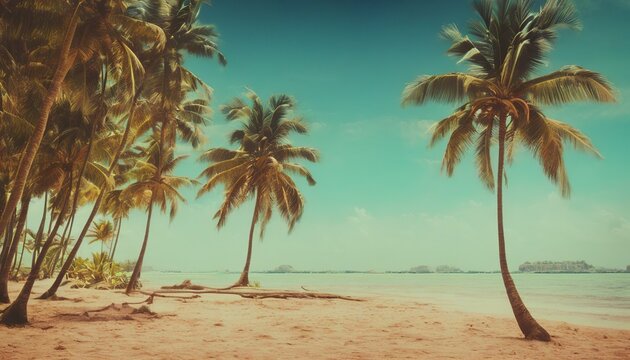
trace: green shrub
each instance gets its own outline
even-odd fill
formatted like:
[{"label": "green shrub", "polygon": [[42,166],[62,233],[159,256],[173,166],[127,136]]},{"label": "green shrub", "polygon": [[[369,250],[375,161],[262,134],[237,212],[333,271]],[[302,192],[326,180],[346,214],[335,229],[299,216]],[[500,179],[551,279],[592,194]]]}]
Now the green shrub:
[{"label": "green shrub", "polygon": [[129,278],[120,264],[111,261],[106,253],[102,252],[92,254],[92,259],[77,257],[73,262],[67,274],[69,280],[72,288],[119,289],[124,288],[128,285]]}]

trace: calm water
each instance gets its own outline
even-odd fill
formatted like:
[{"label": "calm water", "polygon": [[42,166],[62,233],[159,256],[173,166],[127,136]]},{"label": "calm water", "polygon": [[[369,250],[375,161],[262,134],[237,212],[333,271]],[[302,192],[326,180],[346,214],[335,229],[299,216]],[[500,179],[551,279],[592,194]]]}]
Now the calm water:
[{"label": "calm water", "polygon": [[[249,281],[258,281],[264,288],[298,289],[302,286],[310,290],[333,292],[346,295],[389,296],[409,298],[422,302],[436,303],[450,309],[486,314],[511,316],[511,311],[503,287],[500,274],[280,274],[252,273]],[[514,278],[523,299],[535,317],[586,325],[626,329],[630,329],[630,274],[513,274]],[[179,283],[185,279],[190,279],[196,284],[218,287],[228,285],[237,279],[238,274],[218,273],[170,273],[148,272],[143,274],[143,283],[148,287]]]}]

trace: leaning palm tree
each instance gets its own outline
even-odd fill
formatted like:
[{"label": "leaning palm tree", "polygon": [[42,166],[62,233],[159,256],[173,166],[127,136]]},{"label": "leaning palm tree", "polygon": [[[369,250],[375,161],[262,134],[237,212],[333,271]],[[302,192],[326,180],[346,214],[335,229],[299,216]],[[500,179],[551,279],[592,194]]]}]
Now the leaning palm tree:
[{"label": "leaning palm tree", "polygon": [[[541,65],[557,34],[557,30],[563,27],[576,28],[580,25],[574,8],[569,1],[548,0],[537,12],[530,12],[531,1],[523,0],[478,0],[473,3],[480,18],[470,24],[471,37],[463,36],[454,25],[443,28],[443,36],[453,42],[448,52],[471,64],[470,72],[421,77],[407,85],[403,93],[403,105],[412,104],[420,105],[430,100],[461,104],[452,115],[434,125],[430,146],[450,134],[443,161],[443,168],[450,177],[466,149],[474,145],[476,162],[480,178],[490,190],[497,188],[497,207],[499,258],[503,282],[514,314],[521,331],[527,339],[550,341],[549,333],[535,321],[521,299],[508,269],[503,228],[502,193],[505,160],[511,162],[515,145],[520,144],[529,149],[540,162],[550,180],[558,184],[563,196],[569,196],[570,189],[563,159],[563,140],[580,149],[600,156],[589,139],[578,130],[565,123],[548,118],[541,110],[540,105],[557,105],[577,101],[613,102],[615,98],[611,87],[601,75],[577,66],[569,66],[547,75],[534,77],[535,70]],[[491,160],[491,145],[498,142],[496,185]]]},{"label": "leaning palm tree", "polygon": [[199,197],[221,183],[225,185],[225,200],[213,218],[218,219],[217,228],[224,226],[228,215],[237,207],[250,198],[255,198],[254,212],[249,233],[248,249],[245,266],[239,279],[232,287],[249,285],[249,272],[251,260],[253,235],[256,224],[261,223],[260,235],[262,239],[266,225],[271,218],[273,207],[277,208],[283,218],[287,221],[290,232],[302,215],[304,204],[303,196],[289,174],[296,174],[305,177],[310,186],[316,182],[304,166],[291,161],[297,159],[304,159],[316,163],[319,158],[318,151],[312,148],[292,146],[288,141],[288,136],[293,132],[306,135],[308,129],[300,117],[293,117],[294,100],[288,96],[284,95],[270,97],[267,109],[256,94],[250,91],[246,95],[252,102],[251,107],[239,98],[221,108],[228,120],[242,119],[241,128],[231,133],[230,141],[239,145],[237,151],[221,148],[210,149],[201,156],[201,160],[212,162],[200,175],[208,179],[204,186],[197,192]]},{"label": "leaning palm tree", "polygon": [[178,190],[182,187],[194,185],[195,181],[185,177],[170,175],[176,166],[188,156],[174,156],[172,149],[168,149],[164,152],[158,150],[156,138],[152,140],[147,149],[143,149],[146,153],[147,160],[139,160],[134,168],[130,172],[130,176],[136,180],[122,191],[121,197],[131,199],[131,203],[147,205],[147,220],[144,238],[139,256],[129,281],[126,291],[127,295],[136,290],[141,271],[149,237],[153,208],[157,204],[162,212],[169,210],[170,220],[173,220],[177,212],[179,202],[186,202]]},{"label": "leaning palm tree", "polygon": [[114,230],[112,222],[107,220],[101,220],[94,222],[91,229],[88,233],[86,237],[91,239],[89,242],[89,244],[100,242],[101,246],[101,253],[103,253],[103,248],[105,243],[109,243],[113,239],[114,235]]}]

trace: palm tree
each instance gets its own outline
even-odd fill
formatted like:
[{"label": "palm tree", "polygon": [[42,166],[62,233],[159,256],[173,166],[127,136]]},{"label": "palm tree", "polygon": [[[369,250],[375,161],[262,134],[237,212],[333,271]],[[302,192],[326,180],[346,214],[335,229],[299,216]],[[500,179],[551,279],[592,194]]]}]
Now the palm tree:
[{"label": "palm tree", "polygon": [[109,257],[113,262],[121,230],[122,224],[122,220],[128,218],[130,210],[135,207],[131,199],[123,197],[122,194],[123,190],[117,189],[109,192],[106,196],[104,206],[104,210],[111,215],[115,223],[115,237],[113,245],[109,255]]},{"label": "palm tree", "polygon": [[540,105],[558,105],[575,101],[613,102],[615,98],[611,87],[601,75],[577,66],[568,66],[550,74],[537,77],[533,76],[556,37],[558,29],[565,27],[576,28],[580,25],[574,8],[569,1],[548,0],[537,13],[530,10],[531,0],[478,0],[473,4],[480,18],[470,24],[470,37],[462,35],[454,25],[446,26],[441,34],[453,43],[448,52],[471,64],[470,72],[421,77],[407,85],[402,96],[403,105],[412,104],[420,105],[430,100],[461,104],[453,114],[434,125],[430,146],[450,134],[442,165],[448,176],[452,175],[464,152],[474,144],[476,163],[481,180],[490,190],[494,190],[495,183],[490,152],[492,144],[498,141],[497,170],[496,178],[499,257],[502,277],[513,312],[521,331],[527,339],[549,341],[550,337],[547,331],[535,321],[521,299],[507,266],[503,224],[502,197],[505,158],[511,163],[515,144],[521,144],[530,150],[539,161],[549,179],[558,185],[563,196],[569,196],[570,189],[563,159],[563,141],[568,142],[578,149],[600,155],[585,135],[568,124],[545,117]]},{"label": "palm tree", "polygon": [[93,223],[92,229],[88,232],[87,237],[93,239],[88,243],[91,244],[98,242],[102,243],[101,244],[101,254],[103,251],[103,247],[105,243],[109,243],[114,237],[114,230],[112,222],[108,220],[100,220]]},{"label": "palm tree", "polygon": [[251,90],[246,95],[251,101],[251,107],[239,98],[221,108],[228,120],[242,119],[241,128],[231,133],[230,141],[239,145],[237,150],[221,148],[210,149],[202,155],[201,159],[212,163],[202,173],[208,180],[198,192],[199,197],[221,183],[225,185],[224,201],[214,217],[218,221],[217,226],[221,229],[232,210],[251,198],[255,198],[254,212],[250,228],[246,261],[240,278],[233,286],[248,286],[252,249],[252,243],[255,226],[260,223],[260,235],[262,239],[266,225],[271,218],[274,206],[288,224],[290,232],[302,215],[304,204],[303,196],[289,174],[296,174],[305,177],[309,185],[314,185],[315,181],[308,170],[303,166],[291,161],[297,159],[304,159],[316,163],[319,159],[318,151],[312,148],[292,146],[288,141],[289,135],[293,132],[306,135],[308,129],[300,117],[292,117],[292,111],[295,105],[293,99],[286,95],[272,96],[269,100],[267,108],[263,106],[261,99]]},{"label": "palm tree", "polygon": [[176,167],[186,156],[174,157],[172,149],[168,149],[165,155],[156,144],[160,140],[152,139],[147,148],[142,150],[147,160],[139,160],[129,176],[137,180],[122,191],[121,196],[131,199],[133,203],[147,205],[147,220],[144,238],[140,252],[126,290],[127,295],[135,290],[139,279],[148,242],[154,204],[157,204],[163,213],[169,209],[169,215],[171,222],[177,213],[178,203],[186,201],[178,191],[181,187],[194,185],[194,181],[184,177],[170,175]]}]

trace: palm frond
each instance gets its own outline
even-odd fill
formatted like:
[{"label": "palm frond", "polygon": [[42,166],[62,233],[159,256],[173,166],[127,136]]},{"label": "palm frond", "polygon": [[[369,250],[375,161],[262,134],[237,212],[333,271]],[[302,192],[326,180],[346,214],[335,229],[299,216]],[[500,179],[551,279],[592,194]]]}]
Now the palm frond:
[{"label": "palm frond", "polygon": [[487,81],[472,75],[461,73],[449,73],[449,74],[429,76],[422,76],[407,85],[404,90],[402,96],[402,102],[403,106],[411,104],[421,105],[430,100],[450,103],[470,99],[485,94],[490,95],[493,91],[494,85]]},{"label": "palm frond", "polygon": [[516,91],[529,97],[533,103],[554,105],[577,101],[615,102],[615,98],[613,90],[609,83],[598,73],[576,66],[567,66],[560,70],[545,76],[540,77],[523,83]]}]

